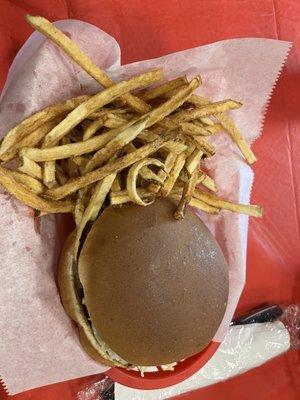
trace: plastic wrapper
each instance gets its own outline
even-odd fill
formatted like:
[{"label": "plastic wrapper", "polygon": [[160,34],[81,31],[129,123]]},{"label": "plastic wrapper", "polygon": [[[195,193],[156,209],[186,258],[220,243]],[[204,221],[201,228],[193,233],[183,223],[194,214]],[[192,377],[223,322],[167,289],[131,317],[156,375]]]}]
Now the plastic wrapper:
[{"label": "plastic wrapper", "polygon": [[[1,340],[0,347],[1,373],[11,394],[31,388],[105,371],[107,368],[94,362],[81,349],[75,327],[65,313],[61,305],[55,282],[54,269],[66,231],[65,227],[52,216],[36,220],[32,211],[9,196],[0,188],[0,222],[2,227],[0,247],[1,264],[0,275],[3,289],[0,293],[0,309],[2,317],[0,323]],[[115,40],[94,26],[77,21],[60,21],[57,25],[76,41],[95,63],[106,69],[115,77],[120,78],[134,74],[142,70],[162,66],[168,79],[186,73],[189,77],[200,73],[204,81],[200,92],[214,100],[232,97],[243,102],[245,106],[235,113],[235,121],[245,133],[246,141],[251,142],[260,135],[267,104],[290,47],[290,43],[265,39],[241,39],[229,40],[172,54],[153,60],[136,63],[117,69],[120,63],[120,49]],[[50,104],[81,94],[99,91],[99,86],[55,46],[35,32],[20,51],[11,68],[8,79],[1,97],[0,110],[0,136],[25,117]],[[229,264],[230,294],[225,317],[214,339],[220,342],[224,338],[244,284],[245,276],[248,217],[223,211],[217,216],[200,215],[219,242]],[[215,139],[219,154],[205,166],[218,183],[219,194],[235,202],[249,202],[253,173],[250,167],[245,164],[235,146],[226,135],[220,135]],[[28,369],[31,364],[41,367]]]}]

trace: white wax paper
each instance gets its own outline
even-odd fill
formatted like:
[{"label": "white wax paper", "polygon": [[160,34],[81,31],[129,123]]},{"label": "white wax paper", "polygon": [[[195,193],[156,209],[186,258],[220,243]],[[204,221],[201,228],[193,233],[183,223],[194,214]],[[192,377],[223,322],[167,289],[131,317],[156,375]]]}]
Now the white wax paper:
[{"label": "white wax paper", "polygon": [[[107,369],[91,360],[80,347],[75,328],[61,306],[55,280],[54,271],[62,240],[65,236],[63,223],[54,217],[43,217],[39,222],[34,219],[33,212],[0,189],[0,224],[1,228],[0,251],[0,338],[0,372],[11,394],[60,381],[101,372]],[[70,35],[92,59],[97,64],[119,79],[146,69],[162,66],[168,79],[184,74],[190,76],[201,74],[204,83],[198,92],[214,100],[232,98],[241,101],[244,105],[241,109],[232,113],[236,122],[244,132],[248,141],[253,141],[260,133],[265,108],[290,46],[288,42],[263,39],[235,39],[191,49],[152,60],[140,62],[125,66],[120,69],[120,49],[115,40],[100,29],[83,22],[69,20],[57,22],[57,26]],[[0,137],[27,116],[55,102],[82,94],[98,91],[100,86],[77,66],[54,45],[45,39],[38,33],[34,33],[19,52],[11,68],[0,102]],[[244,284],[245,276],[248,217],[223,211],[217,216],[200,215],[220,243],[228,262],[230,271],[230,291],[227,312],[214,340],[221,341],[225,335]],[[244,162],[239,153],[226,135],[222,134],[213,139],[218,146],[217,156],[207,163],[207,168],[218,184],[220,194],[233,201],[248,202],[253,178],[252,170]]]}]

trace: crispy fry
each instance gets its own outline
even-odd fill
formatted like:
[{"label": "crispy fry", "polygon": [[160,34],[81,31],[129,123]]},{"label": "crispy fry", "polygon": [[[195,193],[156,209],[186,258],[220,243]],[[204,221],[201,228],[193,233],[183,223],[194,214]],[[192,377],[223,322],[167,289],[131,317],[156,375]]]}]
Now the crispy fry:
[{"label": "crispy fry", "polygon": [[[128,194],[127,190],[123,190],[121,191],[112,191],[110,194],[110,204],[113,206],[119,206],[123,204],[128,203],[132,201]],[[155,194],[154,193],[150,193],[146,188],[139,188],[137,189],[138,195],[139,197],[146,201],[150,201],[151,202],[154,198]]]},{"label": "crispy fry", "polygon": [[111,113],[109,114],[108,114],[104,121],[104,126],[111,129],[123,126],[128,122],[127,120]]},{"label": "crispy fry", "polygon": [[213,194],[209,194],[199,189],[195,189],[194,193],[194,197],[212,206],[240,213],[245,214],[256,217],[262,217],[263,213],[262,208],[256,205],[252,205],[236,204],[219,198]]},{"label": "crispy fry", "polygon": [[114,192],[118,192],[122,190],[121,183],[121,181],[120,174],[117,174],[114,181],[113,182],[112,186],[111,187],[111,191]]},{"label": "crispy fry", "polygon": [[98,181],[104,178],[108,175],[112,173],[120,171],[128,167],[138,161],[144,158],[158,150],[166,141],[172,138],[172,134],[169,134],[164,137],[159,137],[154,141],[148,144],[143,146],[132,153],[124,156],[120,158],[111,164],[107,164],[98,169],[88,173],[82,177],[74,179],[73,181],[63,186],[56,188],[47,190],[45,194],[47,197],[55,199],[59,199],[63,198],[72,193],[85,186]]},{"label": "crispy fry", "polygon": [[36,178],[40,180],[42,180],[42,169],[40,165],[35,162],[24,156],[25,157],[20,157],[20,164],[18,168],[18,170],[34,178]]},{"label": "crispy fry", "polygon": [[46,187],[51,188],[57,186],[56,175],[56,165],[55,161],[48,161],[44,163],[42,174],[43,172],[43,182]]},{"label": "crispy fry", "polygon": [[200,117],[200,121],[205,125],[211,126],[215,124],[214,123],[211,119],[210,117]]},{"label": "crispy fry", "polygon": [[206,174],[204,174],[204,178],[201,182],[202,184],[210,190],[214,192],[217,192],[217,188],[216,183],[211,177]]},{"label": "crispy fry", "polygon": [[85,130],[83,136],[83,141],[85,141],[90,138],[102,127],[103,127],[103,117],[100,117],[92,122]]},{"label": "crispy fry", "polygon": [[178,177],[180,172],[184,166],[186,158],[186,153],[182,153],[177,156],[177,157],[174,165],[168,177],[165,181],[161,189],[161,193],[163,197],[167,197],[171,191]]},{"label": "crispy fry", "polygon": [[77,164],[75,163],[73,158],[68,158],[66,161],[66,171],[68,174],[70,178],[75,178],[79,176],[79,169]]},{"label": "crispy fry", "polygon": [[[164,182],[174,166],[175,162],[176,162],[177,156],[175,153],[169,153],[166,158],[164,162],[165,170],[160,170],[158,173],[159,178]],[[156,183],[150,183],[147,187],[147,191],[153,193],[158,193],[161,187],[161,185]]]},{"label": "crispy fry", "polygon": [[213,145],[212,145],[207,141],[203,138],[199,136],[191,136],[187,135],[187,139],[190,143],[196,147],[209,157],[212,157],[215,153],[215,149]]},{"label": "crispy fry", "polygon": [[91,187],[87,186],[83,188],[79,190],[78,190],[76,198],[75,206],[74,211],[74,217],[76,225],[77,226],[79,226],[83,216],[85,208],[85,199],[86,195],[90,188]]},{"label": "crispy fry", "polygon": [[180,126],[183,131],[184,132],[189,134],[193,136],[201,135],[202,136],[208,136],[212,134],[211,131],[207,130],[205,127],[197,125],[193,123],[189,122],[182,122],[180,125]]},{"label": "crispy fry", "polygon": [[140,170],[146,166],[150,165],[154,165],[161,168],[163,170],[165,170],[164,165],[162,162],[157,159],[153,158],[148,158],[141,160],[132,165],[128,172],[126,185],[128,194],[131,200],[135,203],[142,206],[146,206],[152,203],[154,201],[146,202],[139,196],[137,189],[137,178],[140,171]]},{"label": "crispy fry", "polygon": [[98,136],[93,137],[85,141],[77,143],[73,143],[47,148],[40,149],[36,148],[25,148],[21,150],[20,154],[33,160],[38,161],[46,161],[57,160],[81,155],[95,151],[101,148],[107,144],[111,140],[121,131],[121,128],[117,128],[102,134]]},{"label": "crispy fry", "polygon": [[182,220],[184,217],[186,206],[190,203],[196,184],[197,184],[198,174],[197,170],[194,170],[190,177],[184,185],[181,197],[176,209],[174,216],[177,220]]},{"label": "crispy fry", "polygon": [[150,89],[143,93],[139,95],[140,98],[147,102],[147,101],[160,97],[166,93],[171,91],[172,90],[176,89],[184,84],[187,85],[188,83],[186,76],[182,76],[177,78],[170,81],[168,81],[154,88]]},{"label": "crispy fry", "polygon": [[192,175],[199,165],[202,157],[204,153],[203,152],[203,151],[197,148],[195,148],[195,149],[192,153],[186,160],[186,162],[185,167],[189,174]]},{"label": "crispy fry", "polygon": [[[193,196],[189,204],[189,205],[207,213],[212,214],[217,214],[219,213],[219,209],[208,204],[194,197]],[[169,196],[170,199],[177,202],[180,201],[181,196],[182,192],[182,188],[180,191],[176,190],[177,191],[172,191]]]},{"label": "crispy fry", "polygon": [[39,194],[43,193],[44,189],[44,187],[42,183],[38,180],[32,177],[21,172],[10,170],[10,175],[18,182],[22,184],[26,187],[32,192],[38,195]]},{"label": "crispy fry", "polygon": [[202,117],[223,112],[228,110],[240,108],[242,104],[239,102],[228,99],[230,100],[225,100],[213,103],[208,104],[192,110],[187,110],[181,111],[174,115],[172,119],[173,123],[177,123],[178,124],[182,122],[189,121]]},{"label": "crispy fry", "polygon": [[143,118],[137,121],[119,133],[116,137],[106,144],[106,146],[95,153],[93,157],[89,161],[86,166],[86,172],[89,172],[101,165],[111,157],[118,151],[138,136],[138,135],[145,127],[149,117]]},{"label": "crispy fry", "polygon": [[[110,79],[108,75],[92,62],[78,46],[62,32],[53,25],[46,19],[42,17],[27,15],[26,17],[27,21],[31,26],[51,40],[63,50],[79,65],[91,76],[102,85],[106,88],[111,86],[115,83]],[[142,100],[128,93],[122,93],[122,99],[132,108],[136,111],[142,113],[148,112],[151,109]],[[163,76],[162,71],[160,71],[160,80]],[[127,90],[133,90],[133,88]]]},{"label": "crispy fry", "polygon": [[25,186],[14,179],[10,171],[0,166],[0,183],[9,193],[15,197],[20,201],[28,206],[40,211],[48,213],[73,212],[72,211],[74,207],[73,203],[67,200],[63,201],[58,201],[46,200],[40,197],[33,193]]},{"label": "crispy fry", "polygon": [[[163,183],[163,179],[159,177],[159,175],[154,173],[149,167],[145,166],[140,169],[139,174],[144,180],[152,181],[161,184]],[[130,143],[124,147],[124,152],[125,150],[126,154],[132,153],[133,151],[137,150],[133,143]],[[116,188],[115,191],[117,191]]]},{"label": "crispy fry", "polygon": [[[178,140],[171,140],[173,141],[169,141],[164,144],[163,149],[167,150],[168,152],[172,152],[176,154],[180,154],[181,153],[187,149],[187,145]],[[152,131],[146,130],[145,130],[138,135],[138,138],[147,143],[148,143],[154,140],[158,137],[158,133],[160,133],[164,131],[159,128]],[[180,135],[178,135],[179,137],[180,139]]]},{"label": "crispy fry", "polygon": [[49,147],[54,145],[73,128],[95,111],[105,105],[111,102],[121,95],[131,90],[142,86],[146,86],[160,79],[160,70],[154,70],[134,77],[126,81],[123,81],[106,89],[90,98],[68,114],[66,118],[62,121],[45,136],[43,147]]},{"label": "crispy fry", "polygon": [[220,122],[223,127],[231,136],[233,140],[239,148],[241,152],[249,164],[252,164],[257,161],[256,157],[247,143],[239,130],[232,119],[228,116],[222,113],[220,114],[216,114],[216,117]]},{"label": "crispy fry", "polygon": [[2,161],[2,156],[13,146],[20,142],[24,137],[28,135],[42,126],[47,122],[52,120],[62,115],[75,108],[80,104],[85,101],[91,96],[81,96],[62,102],[55,104],[44,109],[30,116],[24,120],[18,125],[9,131],[3,139],[0,148],[0,158]]},{"label": "crispy fry", "polygon": [[80,241],[83,232],[88,222],[92,222],[95,221],[111,188],[113,182],[116,176],[116,173],[112,173],[104,178],[104,179],[98,182],[93,192],[88,205],[83,214],[79,224],[76,231],[75,248],[75,259],[77,258]]}]

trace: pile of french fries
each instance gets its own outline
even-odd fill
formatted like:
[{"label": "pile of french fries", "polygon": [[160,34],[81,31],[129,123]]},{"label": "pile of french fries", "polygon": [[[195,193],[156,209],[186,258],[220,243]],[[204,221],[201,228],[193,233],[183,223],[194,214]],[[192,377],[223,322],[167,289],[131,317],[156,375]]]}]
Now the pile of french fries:
[{"label": "pile of french fries", "polygon": [[[187,204],[209,213],[216,214],[223,209],[259,217],[263,214],[259,206],[234,204],[216,196],[217,183],[201,170],[203,159],[215,156],[216,149],[209,141],[210,136],[223,132],[229,134],[240,150],[246,161],[251,164],[257,160],[236,125],[226,112],[240,107],[241,103],[228,99],[216,102],[212,102],[193,93],[202,84],[199,75],[190,81],[184,76],[165,82],[162,69],[149,71],[116,84],[80,50],[78,46],[46,19],[27,15],[27,22],[56,44],[101,85],[104,89],[94,95],[83,95],[48,107],[27,118],[7,133],[0,145],[0,182],[6,190],[27,205],[39,211],[39,214],[73,212],[77,227],[77,238],[79,239],[87,223],[95,220],[103,208],[109,205],[120,207],[129,201],[142,206],[150,205],[157,196],[168,197],[177,203],[175,217],[182,220]],[[4,165],[14,159],[18,159],[18,167],[13,170]]]}]

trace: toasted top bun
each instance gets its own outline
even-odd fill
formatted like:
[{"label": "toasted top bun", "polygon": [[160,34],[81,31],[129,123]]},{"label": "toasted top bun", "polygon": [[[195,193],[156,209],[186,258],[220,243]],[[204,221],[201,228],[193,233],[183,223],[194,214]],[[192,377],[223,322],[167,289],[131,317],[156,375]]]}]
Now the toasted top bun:
[{"label": "toasted top bun", "polygon": [[198,217],[188,211],[184,220],[179,222],[173,218],[174,206],[169,200],[158,199],[150,206],[144,207],[128,204],[119,209],[108,206],[93,225],[84,243],[78,262],[79,278],[83,287],[86,306],[93,325],[104,342],[117,354],[131,364],[144,366],[168,364],[188,357],[202,350],[210,342],[217,330],[224,315],[228,296],[228,269],[223,255],[217,243],[207,228]]}]

